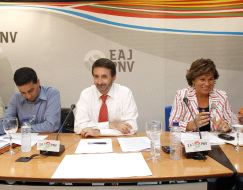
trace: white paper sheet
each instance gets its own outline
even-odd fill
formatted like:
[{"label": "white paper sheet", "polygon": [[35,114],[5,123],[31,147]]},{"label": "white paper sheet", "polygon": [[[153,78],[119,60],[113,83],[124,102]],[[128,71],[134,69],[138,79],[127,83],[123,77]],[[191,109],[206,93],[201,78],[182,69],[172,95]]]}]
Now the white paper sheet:
[{"label": "white paper sheet", "polygon": [[104,136],[122,136],[123,134],[119,131],[115,129],[101,129],[100,132],[101,134],[99,135]]},{"label": "white paper sheet", "polygon": [[[232,136],[236,138],[232,141],[227,141],[225,140],[226,143],[231,144],[235,146],[237,145],[237,140],[236,133],[234,132],[228,134]],[[239,133],[239,145],[242,146],[243,146],[243,133]]]},{"label": "white paper sheet", "polygon": [[110,153],[106,154],[86,154],[70,155],[66,155],[52,177],[53,178],[63,178],[67,179],[70,178],[74,179],[79,178],[114,178],[127,177],[144,176],[148,176],[152,175],[150,170],[141,153]]},{"label": "white paper sheet", "polygon": [[112,140],[110,139],[81,139],[75,152],[76,153],[109,153],[113,151],[112,146]]},{"label": "white paper sheet", "polygon": [[[205,132],[201,132],[202,138],[203,139],[207,139],[210,143],[212,145],[216,145],[225,144],[225,141],[217,137],[217,133]],[[181,133],[181,142],[184,144],[185,141],[188,140],[195,140],[200,138],[198,132],[187,132],[185,133]]]},{"label": "white paper sheet", "polygon": [[123,152],[140,152],[138,151],[146,150],[150,149],[151,145],[150,141],[148,137],[129,137],[127,138],[118,138],[118,141]]},{"label": "white paper sheet", "polygon": [[9,145],[9,142],[1,140],[0,141],[0,149],[5,147]]},{"label": "white paper sheet", "polygon": [[[33,146],[38,142],[36,141],[43,140],[48,137],[46,136],[48,135],[38,135],[38,133],[31,133],[31,146]],[[13,143],[21,145],[21,133],[14,133],[16,134],[12,134],[12,138],[13,136],[12,141]],[[9,138],[8,135],[2,135],[4,136],[0,136],[0,140],[4,141],[9,142]]]}]

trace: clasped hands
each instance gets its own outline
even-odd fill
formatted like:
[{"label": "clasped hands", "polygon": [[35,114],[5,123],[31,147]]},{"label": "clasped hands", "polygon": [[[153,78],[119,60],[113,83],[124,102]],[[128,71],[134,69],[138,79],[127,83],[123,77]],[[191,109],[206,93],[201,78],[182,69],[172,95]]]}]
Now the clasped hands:
[{"label": "clasped hands", "polygon": [[[119,131],[124,134],[128,134],[131,133],[131,129],[132,129],[131,125],[127,123],[118,121],[114,121],[109,123],[109,128],[111,129],[115,129]],[[84,137],[96,137],[100,136],[100,130],[96,128],[87,127],[87,128],[82,129],[81,134]]]},{"label": "clasped hands", "polygon": [[[193,131],[197,131],[197,127],[198,126],[199,128],[208,124],[210,120],[214,125],[217,126],[217,131],[224,132],[229,132],[230,130],[230,128],[227,122],[223,119],[216,120],[216,118],[210,118],[210,113],[208,112],[201,112],[197,114],[195,118],[195,122],[193,121],[189,122],[188,125],[188,129]],[[196,123],[197,125],[196,127]]]}]

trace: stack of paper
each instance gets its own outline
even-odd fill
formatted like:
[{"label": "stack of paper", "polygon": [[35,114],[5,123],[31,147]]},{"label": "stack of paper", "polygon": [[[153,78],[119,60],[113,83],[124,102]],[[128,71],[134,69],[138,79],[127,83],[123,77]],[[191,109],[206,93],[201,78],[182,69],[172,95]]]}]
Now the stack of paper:
[{"label": "stack of paper", "polygon": [[148,137],[130,137],[126,138],[118,138],[118,141],[123,152],[137,152],[145,150],[150,149],[151,145],[150,141]]},{"label": "stack of paper", "polygon": [[0,140],[0,149],[1,149],[8,146],[9,144],[10,143],[6,141]]},{"label": "stack of paper", "polygon": [[[48,137],[46,136],[48,135],[38,135],[38,133],[31,133],[31,146],[34,146],[37,142],[38,141],[43,140]],[[21,133],[14,133],[16,134],[12,134],[12,142],[16,144],[21,145]],[[9,136],[7,135],[2,135],[4,136],[0,136],[0,141],[3,141],[9,143]]]}]

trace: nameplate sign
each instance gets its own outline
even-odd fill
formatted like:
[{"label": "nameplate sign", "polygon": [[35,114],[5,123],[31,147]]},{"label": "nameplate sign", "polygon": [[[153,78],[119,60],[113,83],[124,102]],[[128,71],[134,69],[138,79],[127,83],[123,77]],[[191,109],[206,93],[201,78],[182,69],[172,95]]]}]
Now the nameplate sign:
[{"label": "nameplate sign", "polygon": [[195,140],[186,140],[184,143],[186,153],[195,152],[206,151],[211,150],[211,146],[210,142],[206,139],[199,139]]},{"label": "nameplate sign", "polygon": [[60,141],[54,140],[44,140],[42,141],[38,141],[37,144],[37,150],[46,151],[59,152],[60,148]]}]

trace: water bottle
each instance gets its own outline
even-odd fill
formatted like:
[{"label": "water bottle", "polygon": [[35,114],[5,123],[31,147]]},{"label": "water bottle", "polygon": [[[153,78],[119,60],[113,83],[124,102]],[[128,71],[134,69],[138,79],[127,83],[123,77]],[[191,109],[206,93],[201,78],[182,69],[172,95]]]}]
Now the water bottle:
[{"label": "water bottle", "polygon": [[27,152],[31,151],[31,127],[30,123],[26,122],[24,123],[23,124],[21,128],[21,151],[23,152]]},{"label": "water bottle", "polygon": [[173,122],[172,126],[170,128],[170,158],[173,160],[179,160],[181,157],[181,131],[179,127],[179,123],[177,122]]}]

